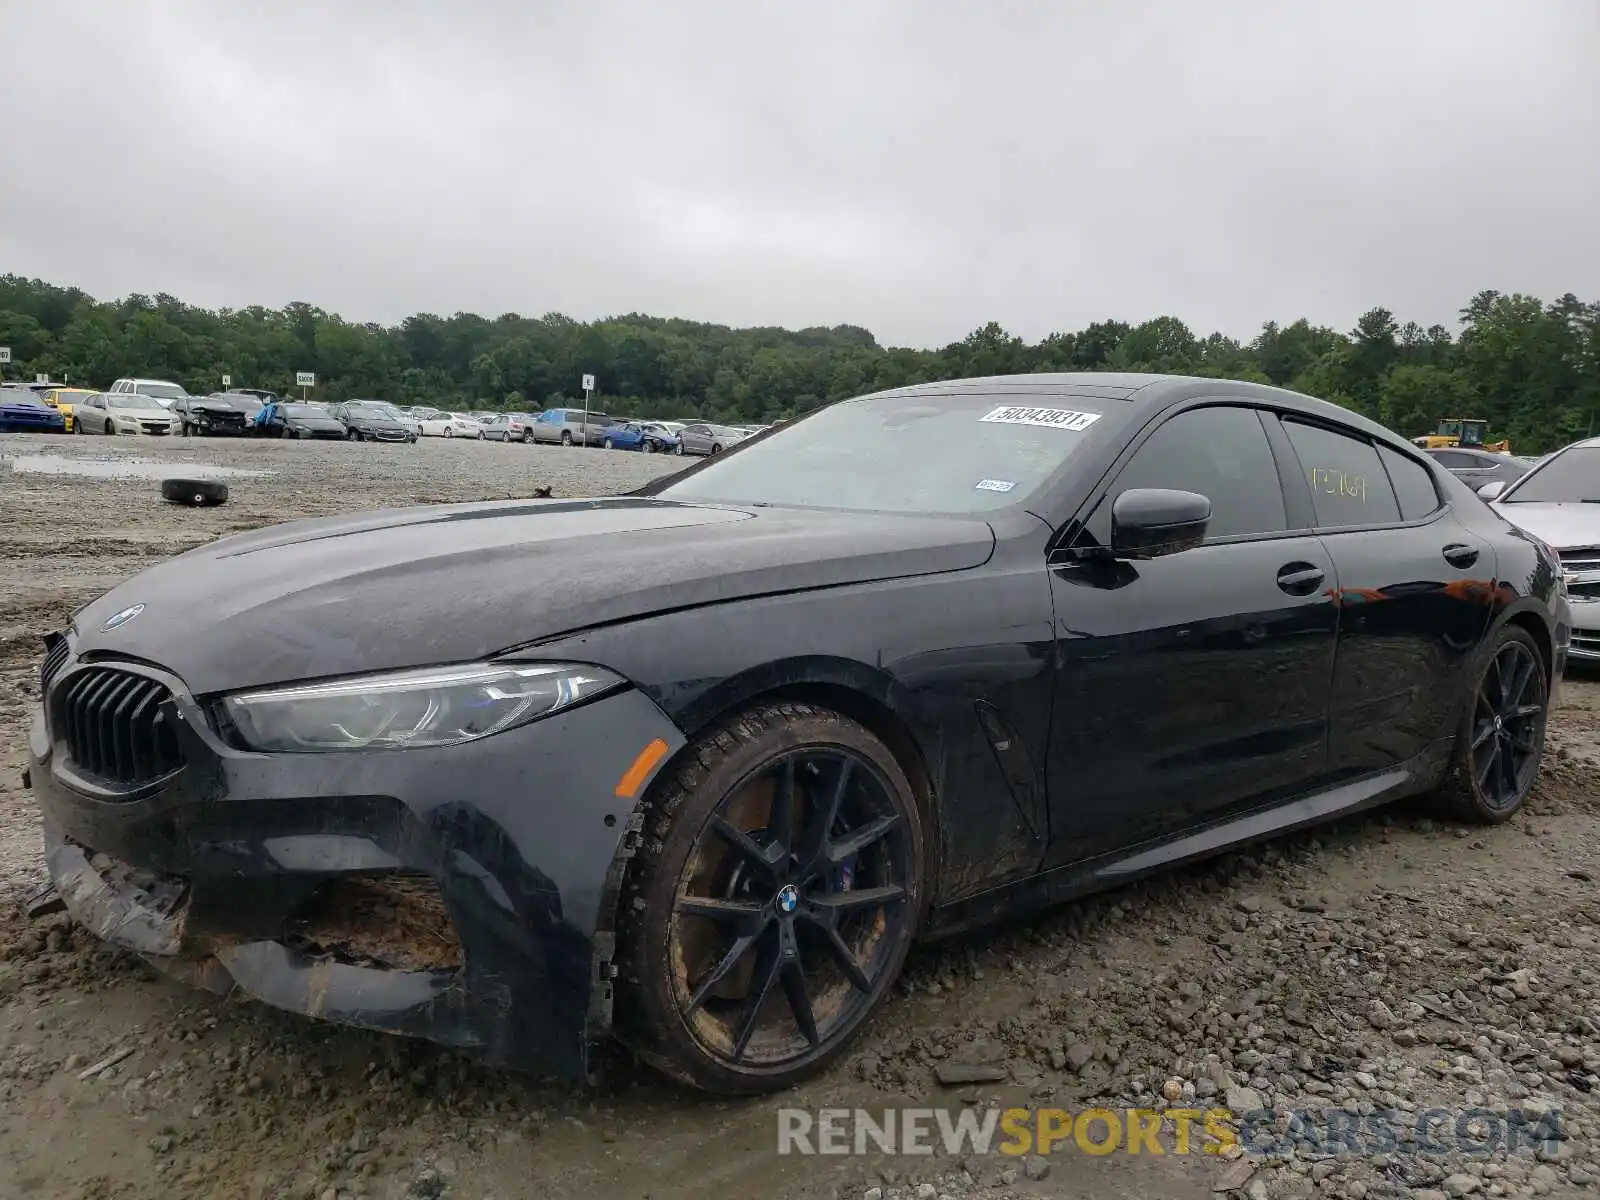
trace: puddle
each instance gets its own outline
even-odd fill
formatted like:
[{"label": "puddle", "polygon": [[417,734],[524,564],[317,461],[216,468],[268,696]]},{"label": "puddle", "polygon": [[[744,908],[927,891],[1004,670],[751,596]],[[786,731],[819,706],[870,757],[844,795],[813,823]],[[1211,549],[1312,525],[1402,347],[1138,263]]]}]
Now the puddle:
[{"label": "puddle", "polygon": [[226,467],[202,463],[143,458],[73,457],[40,454],[14,456],[9,459],[14,473],[61,475],[106,479],[163,479],[175,477],[209,479],[271,476],[275,472]]}]

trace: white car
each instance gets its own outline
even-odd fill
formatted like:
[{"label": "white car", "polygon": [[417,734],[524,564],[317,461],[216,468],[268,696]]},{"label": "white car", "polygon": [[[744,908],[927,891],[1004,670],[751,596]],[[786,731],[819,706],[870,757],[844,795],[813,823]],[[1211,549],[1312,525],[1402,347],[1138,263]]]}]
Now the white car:
[{"label": "white car", "polygon": [[418,422],[422,436],[434,436],[451,438],[463,436],[476,439],[480,426],[478,422],[460,414],[437,410],[417,409],[411,414]]},{"label": "white car", "polygon": [[1510,482],[1492,481],[1477,491],[1505,519],[1548,544],[1560,557],[1572,613],[1569,660],[1600,664],[1600,437],[1575,442],[1548,456],[1521,478]]},{"label": "white car", "polygon": [[189,393],[179,384],[165,380],[134,378],[121,378],[114,382],[106,394],[123,394],[130,393],[150,397],[163,409],[169,408],[173,401],[188,397]]},{"label": "white car", "polygon": [[177,433],[181,428],[181,419],[162,407],[155,398],[134,391],[94,393],[77,401],[74,406],[74,428],[80,434],[118,435],[123,434],[167,435]]}]

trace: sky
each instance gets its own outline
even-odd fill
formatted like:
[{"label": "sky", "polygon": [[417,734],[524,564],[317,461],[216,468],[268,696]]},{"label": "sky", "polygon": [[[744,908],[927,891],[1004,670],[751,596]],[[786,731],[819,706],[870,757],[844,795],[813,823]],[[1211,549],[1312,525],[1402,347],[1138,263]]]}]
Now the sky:
[{"label": "sky", "polygon": [[255,6],[207,0],[0,0],[6,64],[0,74],[0,270],[77,286],[101,298],[162,291],[210,308],[306,301],[356,321],[395,322],[414,312],[565,313],[581,320],[634,311],[745,326],[864,325],[889,345],[941,346],[992,320],[1031,340],[1099,320],[1177,315],[1197,330],[1249,338],[1264,320],[1307,318],[1347,330],[1368,307],[1454,328],[1458,309],[1483,288],[1600,300],[1600,4],[1593,0],[981,0],[672,0],[671,4],[530,0],[280,0]]}]

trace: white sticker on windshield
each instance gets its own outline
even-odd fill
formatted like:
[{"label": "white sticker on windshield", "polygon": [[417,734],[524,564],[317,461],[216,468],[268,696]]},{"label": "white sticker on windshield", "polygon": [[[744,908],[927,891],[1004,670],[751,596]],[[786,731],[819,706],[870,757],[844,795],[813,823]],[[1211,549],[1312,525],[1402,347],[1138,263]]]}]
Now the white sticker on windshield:
[{"label": "white sticker on windshield", "polygon": [[986,490],[1000,492],[1010,492],[1015,486],[1015,482],[1007,480],[982,479],[975,486],[976,490]]},{"label": "white sticker on windshield", "polygon": [[1004,406],[995,409],[980,419],[985,422],[1008,423],[1057,428],[1073,431],[1082,431],[1098,420],[1101,414],[1097,413],[1058,409],[1015,406]]}]

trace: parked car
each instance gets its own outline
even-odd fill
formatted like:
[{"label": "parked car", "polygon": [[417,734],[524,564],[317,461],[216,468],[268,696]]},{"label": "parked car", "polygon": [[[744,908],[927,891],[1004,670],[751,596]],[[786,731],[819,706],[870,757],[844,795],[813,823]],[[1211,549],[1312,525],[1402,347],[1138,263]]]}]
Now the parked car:
[{"label": "parked car", "polygon": [[1425,450],[1433,459],[1476,490],[1487,483],[1496,482],[1509,483],[1527,473],[1532,465],[1510,455],[1472,449],[1443,448]]},{"label": "parked car", "polygon": [[454,437],[465,436],[476,437],[480,424],[465,416],[443,410],[419,408],[411,415],[419,422],[421,436]]},{"label": "parked car", "polygon": [[678,438],[658,424],[651,422],[624,422],[610,426],[602,432],[601,445],[606,449],[636,450],[648,453],[670,453],[675,451],[678,445]]},{"label": "parked car", "polygon": [[1504,519],[1553,547],[1559,557],[1572,612],[1571,659],[1588,664],[1600,662],[1600,437],[1575,442],[1541,460],[1538,466],[1510,484],[1493,480],[1478,491]]},{"label": "parked car", "polygon": [[170,412],[179,418],[181,433],[185,436],[249,436],[253,434],[255,417],[263,409],[263,402],[253,395],[241,393],[213,393],[204,397],[187,396],[174,400]]},{"label": "parked car", "polygon": [[744,440],[750,436],[745,430],[730,426],[706,423],[693,423],[684,427],[678,434],[679,444],[676,453],[690,455],[714,455]]},{"label": "parked car", "polygon": [[0,388],[0,432],[66,432],[66,418],[57,408],[46,404],[32,388],[5,386]]},{"label": "parked car", "polygon": [[78,398],[94,394],[92,389],[73,388],[62,386],[39,390],[39,397],[44,403],[60,412],[65,420],[65,432],[74,432],[74,406]]},{"label": "parked car", "polygon": [[475,438],[482,424],[468,413],[442,413],[444,424],[443,436],[447,438],[466,437]]},{"label": "parked car", "polygon": [[229,388],[230,393],[248,395],[255,397],[264,405],[269,404],[280,398],[278,394],[270,390],[245,387]]},{"label": "parked car", "polygon": [[[1402,437],[1345,409],[1275,388],[1223,381],[1097,372],[928,383],[829,405],[745,446],[614,498],[451,505],[342,515],[236,534],[148,568],[82,608],[47,641],[26,779],[42,814],[47,867],[68,913],[95,933],[181,975],[322,1018],[443,1041],[504,1063],[584,1077],[595,1039],[614,1034],[683,1081],[720,1093],[782,1090],[834,1063],[893,988],[912,940],[966,929],[1432,788],[1461,820],[1500,824],[1520,811],[1540,769],[1552,679],[1564,666],[1571,612],[1550,547],[1509,525]],[[1470,852],[1447,867],[1471,878]]]},{"label": "parked car", "polygon": [[124,434],[165,435],[178,433],[182,426],[181,419],[160,403],[158,398],[142,393],[125,390],[121,392],[91,393],[80,398],[74,406],[74,430],[80,434],[120,435]]},{"label": "parked car", "polygon": [[597,410],[590,410],[585,421],[585,411],[581,408],[554,408],[542,411],[533,422],[532,437],[534,441],[548,444],[577,445],[600,445],[607,429],[615,423],[611,416]]},{"label": "parked car", "polygon": [[348,427],[320,406],[298,402],[279,402],[261,431],[265,436],[276,436],[291,439],[337,439],[347,437]]},{"label": "parked car", "polygon": [[527,444],[533,440],[531,429],[535,418],[525,413],[500,413],[479,426],[476,436],[482,440],[519,441]]},{"label": "parked car", "polygon": [[368,400],[352,400],[331,406],[328,414],[345,425],[347,439],[357,441],[372,440],[388,442],[416,442],[419,436],[412,425],[391,405],[385,402]]},{"label": "parked car", "polygon": [[118,394],[131,393],[148,397],[156,401],[157,405],[162,408],[169,408],[174,400],[189,396],[187,390],[177,383],[165,380],[130,378],[122,378],[115,381],[106,394]]}]

